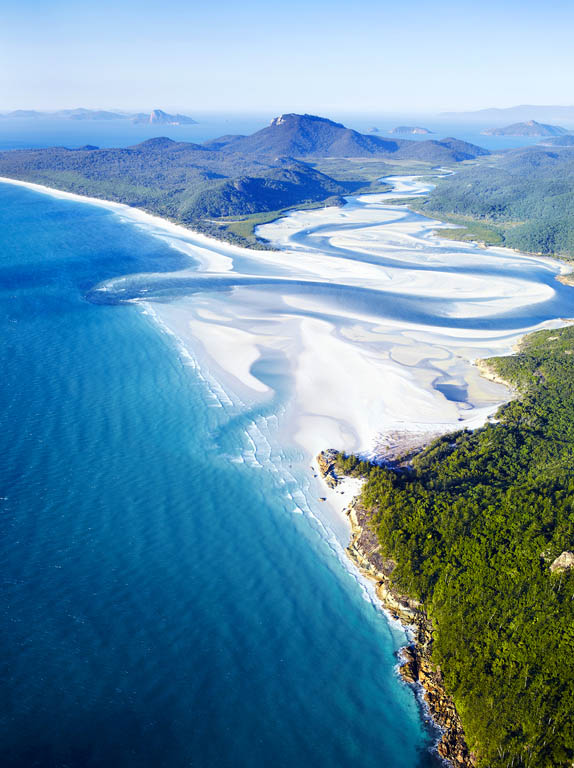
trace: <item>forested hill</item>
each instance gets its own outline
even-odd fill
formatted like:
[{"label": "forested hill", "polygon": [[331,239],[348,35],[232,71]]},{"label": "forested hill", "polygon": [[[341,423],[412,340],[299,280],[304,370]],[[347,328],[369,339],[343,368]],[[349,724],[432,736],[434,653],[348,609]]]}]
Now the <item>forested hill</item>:
[{"label": "forested hill", "polygon": [[30,181],[76,193],[115,201],[142,208],[212,234],[246,244],[257,245],[255,238],[249,239],[221,219],[226,217],[247,216],[325,202],[340,202],[343,196],[369,186],[377,177],[371,171],[366,175],[355,165],[355,176],[336,179],[319,171],[300,157],[377,157],[379,177],[386,174],[386,161],[413,160],[431,163],[453,163],[471,158],[486,151],[458,140],[424,141],[392,140],[363,135],[324,118],[288,115],[275,119],[269,127],[250,136],[224,136],[201,145],[157,137],[128,148],[104,149],[89,145],[79,149],[56,148],[0,152],[0,176]]},{"label": "forested hill", "polygon": [[175,142],[167,138],[156,138],[126,149],[99,149],[94,147],[71,150],[60,148],[36,150],[20,150],[0,153],[0,175],[34,182],[86,195],[104,198],[143,208],[193,226],[206,218],[274,210],[351,193],[360,183],[340,183],[307,165],[288,158],[270,161],[212,151],[196,144]]},{"label": "forested hill", "polygon": [[[497,373],[520,388],[523,396],[500,409],[497,421],[473,432],[463,432],[440,439],[414,459],[411,469],[399,471],[372,467],[363,492],[363,504],[372,511],[383,554],[397,562],[392,576],[399,590],[422,600],[434,624],[433,660],[441,667],[448,692],[453,696],[463,723],[467,741],[481,768],[558,768],[572,765],[574,758],[574,719],[572,715],[574,678],[574,558],[565,553],[574,551],[574,327],[537,333],[526,339],[517,355],[488,361]],[[346,470],[362,466],[352,458],[341,461]]]},{"label": "forested hill", "polygon": [[229,137],[229,142],[219,139],[219,147],[224,151],[260,156],[287,155],[298,158],[313,157],[383,157],[391,159],[414,159],[436,163],[466,160],[489,154],[487,150],[467,142],[451,138],[436,140],[414,141],[406,139],[390,139],[360,133],[334,121],[311,115],[285,114],[273,120],[269,126],[249,136]]},{"label": "forested hill", "polygon": [[574,148],[557,146],[552,148],[537,146],[509,151],[492,162],[461,170],[440,182],[420,208],[424,213],[469,216],[482,222],[498,234],[505,245],[525,251],[574,257]]}]

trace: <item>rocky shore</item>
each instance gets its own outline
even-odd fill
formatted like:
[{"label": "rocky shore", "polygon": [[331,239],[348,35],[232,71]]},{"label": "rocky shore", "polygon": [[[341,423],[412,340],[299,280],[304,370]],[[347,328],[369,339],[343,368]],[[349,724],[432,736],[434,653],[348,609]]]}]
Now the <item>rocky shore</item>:
[{"label": "rocky shore", "polygon": [[[445,690],[441,669],[432,662],[433,627],[422,604],[397,590],[391,578],[396,563],[382,555],[378,538],[370,523],[372,514],[361,503],[359,497],[354,499],[346,510],[351,526],[351,539],[346,552],[363,575],[376,583],[376,593],[384,608],[396,619],[413,631],[413,642],[399,650],[400,674],[405,683],[414,686],[421,686],[424,700],[434,722],[442,731],[437,747],[439,755],[457,768],[473,768],[475,761],[467,746],[462,725],[454,703]],[[335,468],[336,451],[323,451],[317,458],[319,469],[326,482],[332,487],[340,481]]]}]

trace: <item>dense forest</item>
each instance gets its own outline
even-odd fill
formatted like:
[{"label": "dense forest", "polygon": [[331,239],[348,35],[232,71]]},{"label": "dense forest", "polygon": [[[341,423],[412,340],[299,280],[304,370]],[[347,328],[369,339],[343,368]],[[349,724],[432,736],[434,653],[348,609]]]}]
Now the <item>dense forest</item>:
[{"label": "dense forest", "polygon": [[350,192],[360,184],[341,184],[307,165],[289,158],[270,161],[205,149],[199,145],[159,137],[125,149],[100,149],[89,147],[73,150],[54,148],[39,150],[19,150],[0,153],[0,175],[39,183],[80,194],[108,199],[142,208],[185,224],[194,224],[205,219],[267,211],[329,198]]},{"label": "dense forest", "polygon": [[462,170],[440,181],[435,189],[418,209],[424,213],[438,216],[469,216],[490,227],[504,245],[530,252],[574,257],[574,152],[570,146],[537,146],[509,151],[495,160]]},{"label": "dense forest", "polygon": [[478,756],[478,765],[491,768],[518,766],[541,768],[571,765],[574,758],[574,570],[549,568],[560,553],[574,550],[574,327],[538,332],[525,339],[518,355],[488,360],[489,366],[500,376],[514,384],[522,394],[500,409],[497,418],[481,429],[442,437],[419,454],[408,467],[391,469],[361,463],[353,457],[340,458],[340,469],[368,476],[361,499],[370,511],[384,554],[397,562],[393,577],[398,588],[423,601],[434,625],[433,660],[441,666],[447,687],[458,708],[470,747]]}]

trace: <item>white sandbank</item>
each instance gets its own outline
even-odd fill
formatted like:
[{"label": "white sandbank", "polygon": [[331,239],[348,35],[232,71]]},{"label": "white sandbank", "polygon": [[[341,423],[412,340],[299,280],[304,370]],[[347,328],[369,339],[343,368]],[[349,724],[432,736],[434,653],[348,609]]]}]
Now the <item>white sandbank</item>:
[{"label": "white sandbank", "polygon": [[[391,193],[351,198],[346,206],[294,212],[257,229],[278,251],[252,251],[221,242],[126,205],[54,190],[40,185],[0,178],[3,182],[15,184],[64,199],[101,206],[138,225],[194,258],[193,267],[169,277],[201,275],[235,277],[239,284],[224,292],[202,292],[166,303],[152,302],[155,315],[198,355],[226,392],[237,392],[245,403],[271,397],[271,386],[280,386],[283,406],[282,435],[302,446],[309,462],[321,449],[330,448],[376,455],[387,433],[435,434],[483,424],[510,395],[503,385],[481,378],[473,361],[477,358],[510,353],[519,337],[536,328],[562,325],[558,318],[537,319],[536,309],[556,293],[543,276],[560,274],[565,267],[553,259],[520,254],[503,248],[481,248],[471,243],[458,243],[432,235],[437,222],[411,213],[406,207],[386,205],[386,198],[424,194],[429,184],[402,176]],[[346,506],[357,489],[350,483],[338,491],[321,493],[339,510]],[[498,318],[506,312],[524,318],[505,328]],[[275,377],[272,383],[256,370],[261,361]],[[258,279],[264,275],[266,283],[241,285],[241,278]],[[150,277],[149,290],[153,298],[153,281]],[[461,391],[459,398],[446,394]]]}]

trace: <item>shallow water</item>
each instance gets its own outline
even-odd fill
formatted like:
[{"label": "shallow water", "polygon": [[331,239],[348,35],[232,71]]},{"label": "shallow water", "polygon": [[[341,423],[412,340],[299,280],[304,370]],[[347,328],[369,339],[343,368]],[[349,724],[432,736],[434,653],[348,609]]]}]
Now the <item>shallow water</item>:
[{"label": "shallow water", "polygon": [[[327,446],[373,455],[388,431],[438,432],[481,425],[509,395],[504,387],[479,377],[474,359],[510,353],[517,340],[530,330],[561,324],[560,318],[574,316],[573,292],[555,279],[562,267],[556,260],[437,238],[432,234],[438,223],[387,202],[388,197],[421,195],[429,184],[406,176],[396,180],[393,193],[350,198],[344,207],[294,212],[257,230],[279,250],[250,252],[190,235],[163,232],[165,240],[195,258],[195,266],[167,275],[140,274],[104,282],[90,292],[90,300],[109,304],[129,300],[153,302],[155,312],[228,390],[237,393],[245,402],[258,403],[261,393],[272,389],[284,409],[284,444],[290,439],[310,456]],[[274,379],[270,388],[258,374],[258,369]]]},{"label": "shallow water", "polygon": [[3,703],[0,713],[2,766],[203,766],[430,766],[436,762],[427,751],[431,741],[411,692],[398,681],[394,668],[402,633],[390,625],[346,567],[338,543],[315,515],[312,479],[301,476],[302,452],[278,439],[288,380],[267,357],[254,369],[260,380],[276,386],[251,401],[225,389],[211,370],[203,368],[137,304],[96,304],[89,300],[94,286],[116,276],[174,270],[190,264],[187,256],[107,210],[1,184],[0,189],[0,256],[2,397],[1,464],[2,651]]}]

